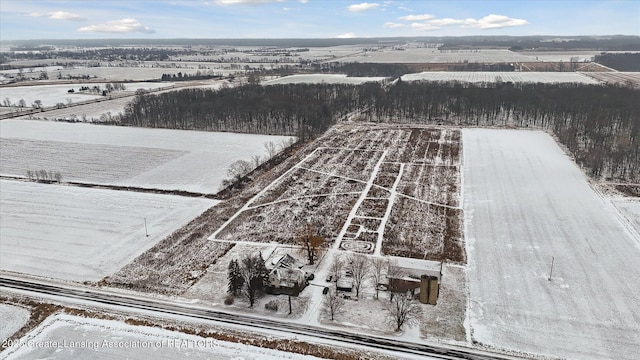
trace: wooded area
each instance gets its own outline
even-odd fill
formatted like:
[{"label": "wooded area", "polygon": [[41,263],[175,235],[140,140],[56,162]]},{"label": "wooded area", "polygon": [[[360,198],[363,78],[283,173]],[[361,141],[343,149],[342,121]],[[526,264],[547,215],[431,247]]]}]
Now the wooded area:
[{"label": "wooded area", "polygon": [[594,56],[594,62],[601,64],[619,71],[635,72],[640,71],[640,53],[603,53]]},{"label": "wooded area", "polygon": [[159,94],[140,94],[129,104],[121,121],[123,125],[267,134],[294,135],[307,139],[322,133],[338,120],[350,114],[361,113],[368,121],[453,125],[492,126],[506,126],[543,129],[553,132],[561,143],[572,153],[578,163],[594,177],[636,182],[640,181],[640,97],[640,90],[626,87],[570,84],[521,84],[505,83],[481,84],[404,82],[399,80],[389,87],[373,82],[360,85],[332,84],[299,84],[264,86],[252,85],[218,90],[202,89],[191,89]]}]

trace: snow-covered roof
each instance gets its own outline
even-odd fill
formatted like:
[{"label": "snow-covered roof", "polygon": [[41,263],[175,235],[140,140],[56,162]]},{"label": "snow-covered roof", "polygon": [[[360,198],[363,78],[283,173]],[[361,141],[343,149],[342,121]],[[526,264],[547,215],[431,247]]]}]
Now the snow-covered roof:
[{"label": "snow-covered roof", "polygon": [[425,275],[437,277],[439,281],[441,277],[442,262],[436,261],[418,259],[398,257],[389,256],[390,266],[391,266],[399,270],[402,274],[417,278],[420,278],[421,275]]}]

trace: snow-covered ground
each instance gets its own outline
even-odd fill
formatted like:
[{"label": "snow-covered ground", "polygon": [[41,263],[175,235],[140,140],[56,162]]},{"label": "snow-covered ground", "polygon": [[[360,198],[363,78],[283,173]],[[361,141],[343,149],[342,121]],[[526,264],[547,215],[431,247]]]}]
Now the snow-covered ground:
[{"label": "snow-covered ground", "polygon": [[30,316],[30,311],[22,307],[6,304],[0,304],[0,320],[2,324],[0,327],[0,342],[3,342],[11,336],[23,326],[26,324]]},{"label": "snow-covered ground", "polygon": [[214,193],[218,191],[222,182],[226,178],[229,165],[238,160],[250,161],[253,155],[264,157],[267,152],[264,144],[271,141],[278,145],[290,137],[246,134],[206,132],[107,126],[40,121],[14,120],[3,120],[0,124],[0,174],[26,176],[26,170],[60,171],[64,181],[77,181],[104,184],[133,186],[171,190],[181,190],[205,193]]},{"label": "snow-covered ground", "polygon": [[600,82],[583,74],[574,72],[423,72],[419,73],[407,74],[400,77],[404,81],[425,81],[429,82],[452,81],[475,83],[494,83],[499,81],[503,82],[524,83],[570,83],[593,84],[600,84]]},{"label": "snow-covered ground", "polygon": [[[614,209],[590,188],[582,172],[562,151],[548,134],[538,131],[464,129],[464,202],[468,259],[468,276],[470,296],[469,315],[472,339],[482,344],[524,352],[579,359],[637,359],[640,349],[640,242],[627,231]],[[552,258],[554,262],[552,277],[549,281]]]},{"label": "snow-covered ground", "polygon": [[630,224],[634,228],[637,233],[640,233],[640,199],[635,198],[617,198],[611,200],[615,207],[619,210],[621,214]]},{"label": "snow-covered ground", "polygon": [[[215,204],[214,200],[110,190],[94,189],[16,181],[0,180],[0,216],[2,223],[0,230],[0,269],[74,281],[96,281],[116,271],[172,232]],[[148,235],[145,235],[145,218]]]},{"label": "snow-covered ground", "polygon": [[335,74],[305,74],[301,75],[293,75],[267,80],[262,82],[262,85],[291,84],[307,83],[314,84],[322,83],[335,84],[361,84],[367,82],[378,82],[384,80],[384,77],[347,77],[347,75]]},{"label": "snow-covered ground", "polygon": [[[74,103],[89,100],[103,98],[102,93],[83,93],[79,92],[80,87],[86,86],[91,88],[98,85],[101,89],[105,89],[106,83],[82,83],[78,84],[47,85],[31,86],[26,86],[6,87],[0,88],[0,98],[2,102],[8,98],[12,105],[16,106],[22,98],[25,102],[27,107],[31,107],[36,100],[40,100],[43,107],[47,107],[54,106],[58,103],[66,104],[70,101]],[[141,82],[139,83],[124,83],[125,91],[135,92],[138,89],[155,89],[170,86],[174,83],[151,83]],[[68,93],[69,89],[74,89],[75,93]]]},{"label": "snow-covered ground", "polygon": [[8,348],[3,355],[3,359],[93,359],[97,360],[116,359],[210,359],[223,360],[254,359],[258,360],[293,359],[318,359],[313,356],[303,355],[242,344],[229,342],[152,327],[131,325],[117,321],[85,318],[62,314],[58,314],[50,317],[13,346]]}]

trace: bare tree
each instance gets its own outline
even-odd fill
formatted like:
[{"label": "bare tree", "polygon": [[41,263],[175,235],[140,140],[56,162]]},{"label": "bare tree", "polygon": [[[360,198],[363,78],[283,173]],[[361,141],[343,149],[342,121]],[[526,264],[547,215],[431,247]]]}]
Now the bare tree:
[{"label": "bare tree", "polygon": [[371,259],[371,277],[374,283],[375,288],[376,292],[376,299],[378,299],[379,289],[378,285],[382,282],[384,276],[384,272],[388,267],[388,263],[389,263],[387,259],[382,257],[375,257]]},{"label": "bare tree", "polygon": [[40,109],[42,106],[42,101],[40,100],[35,100],[32,105],[34,107],[32,108]]},{"label": "bare tree", "polygon": [[31,170],[27,170],[26,175],[27,173],[27,177],[29,181],[33,181],[34,177],[34,172]]},{"label": "bare tree", "polygon": [[411,296],[406,293],[398,293],[391,299],[393,300],[384,307],[388,314],[388,319],[389,323],[395,326],[395,331],[399,332],[404,325],[414,325],[418,323],[420,312],[420,308],[413,300]]},{"label": "bare tree", "polygon": [[264,288],[264,283],[268,274],[264,261],[260,253],[256,255],[249,255],[242,259],[240,270],[241,275],[243,279],[243,284],[241,291],[241,295],[245,297],[249,302],[251,308],[254,305],[256,300],[261,296]]},{"label": "bare tree", "polygon": [[22,108],[26,107],[26,101],[24,99],[20,99],[18,103],[18,106]]},{"label": "bare tree", "polygon": [[3,106],[9,107],[11,106],[11,102],[9,98],[7,97],[5,97],[3,101]]},{"label": "bare tree", "polygon": [[230,165],[227,171],[228,175],[235,181],[239,180],[251,171],[251,165],[249,162],[242,160],[238,160]]},{"label": "bare tree", "polygon": [[330,316],[332,322],[335,316],[341,314],[344,309],[345,301],[337,292],[333,290],[329,290],[325,296],[322,303],[322,310],[323,314]]},{"label": "bare tree", "polygon": [[356,297],[359,297],[359,293],[363,283],[370,275],[369,259],[365,255],[361,254],[353,253],[347,259],[347,263],[346,265],[347,269],[351,271],[351,275],[353,278],[353,282],[356,292]]},{"label": "bare tree", "polygon": [[322,236],[318,235],[317,231],[314,226],[310,224],[306,224],[303,229],[302,228],[297,237],[297,242],[301,247],[300,251],[306,255],[308,259],[310,265],[313,265],[315,260],[319,257],[319,254],[325,242],[325,240]]},{"label": "bare tree", "polygon": [[258,155],[253,155],[251,158],[251,159],[253,163],[254,168],[256,168],[261,164],[262,160],[260,156]]},{"label": "bare tree", "polygon": [[62,176],[60,172],[56,171],[54,174],[54,178],[58,184],[59,183],[60,183],[62,179]]},{"label": "bare tree", "polygon": [[267,150],[267,154],[269,159],[273,158],[276,155],[277,151],[277,147],[275,143],[271,141],[264,143],[265,149]]}]

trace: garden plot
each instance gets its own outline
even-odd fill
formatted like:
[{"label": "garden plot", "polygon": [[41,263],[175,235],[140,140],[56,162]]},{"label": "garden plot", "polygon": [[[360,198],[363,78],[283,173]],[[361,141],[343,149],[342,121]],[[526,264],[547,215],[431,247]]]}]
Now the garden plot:
[{"label": "garden plot", "polygon": [[27,323],[30,317],[30,311],[27,309],[22,307],[6,304],[0,304],[0,318],[2,322],[2,326],[0,326],[0,342],[3,342],[10,337]]},{"label": "garden plot", "polygon": [[210,200],[162,195],[85,188],[14,181],[0,180],[0,216],[2,220],[0,231],[0,268],[4,270],[75,281],[96,281],[113,273],[196,216],[218,202]]},{"label": "garden plot", "polygon": [[592,84],[602,84],[598,80],[581,73],[573,72],[420,72],[422,73],[407,74],[400,77],[404,81],[448,82],[453,81],[472,83],[492,83],[501,82],[524,83],[569,83]]},{"label": "garden plot", "polygon": [[[464,129],[463,133],[464,149],[464,201],[467,248],[469,260],[468,274],[470,297],[469,318],[472,340],[489,346],[557,357],[588,359],[635,359],[640,351],[640,261],[639,239],[634,239],[626,230],[616,212],[590,188],[582,172],[545,132],[533,131]],[[549,281],[551,259],[555,259],[552,276]]]},{"label": "garden plot", "polygon": [[370,253],[464,262],[461,222],[462,211],[459,206],[459,146],[460,135],[458,130],[409,127],[365,125],[336,126],[316,142],[319,146],[282,176],[262,190],[209,238],[213,240],[293,243],[298,233],[307,222],[313,224],[327,241],[327,245],[339,249]]},{"label": "garden plot", "polygon": [[263,144],[270,141],[278,144],[290,137],[258,135],[136,128],[40,121],[14,120],[5,120],[0,123],[1,148],[0,157],[0,174],[25,177],[27,170],[38,170],[57,171],[61,173],[63,181],[71,181],[110,185],[132,186],[168,190],[181,190],[202,193],[215,193],[227,175],[228,166],[238,160],[249,161],[253,155],[264,156],[267,152]]},{"label": "garden plot", "polygon": [[120,358],[133,359],[204,359],[231,360],[240,358],[245,359],[275,360],[288,359],[317,359],[316,357],[292,353],[187,334],[181,332],[145,326],[137,326],[118,321],[87,318],[62,314],[58,314],[48,318],[31,332],[21,339],[22,346],[9,347],[3,354],[3,359],[90,359],[103,360]]}]

